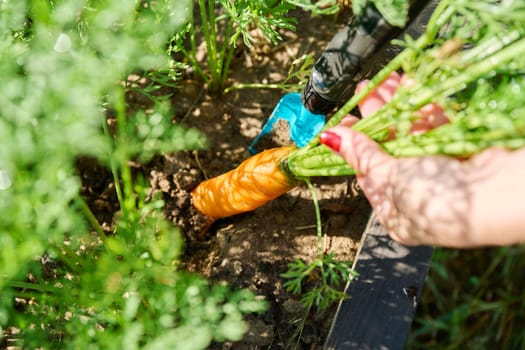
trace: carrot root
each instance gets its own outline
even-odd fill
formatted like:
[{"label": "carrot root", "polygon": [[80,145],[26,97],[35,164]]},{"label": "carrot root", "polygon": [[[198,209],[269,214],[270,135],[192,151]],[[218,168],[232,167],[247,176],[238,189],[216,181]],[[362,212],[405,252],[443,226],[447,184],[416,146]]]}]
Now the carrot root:
[{"label": "carrot root", "polygon": [[235,169],[211,179],[205,181],[198,185],[191,193],[193,206],[200,212],[212,220],[214,220],[250,211],[259,207],[294,188],[295,184],[279,167],[280,160],[288,155],[296,147],[279,147],[266,150],[251,157],[244,161]]}]

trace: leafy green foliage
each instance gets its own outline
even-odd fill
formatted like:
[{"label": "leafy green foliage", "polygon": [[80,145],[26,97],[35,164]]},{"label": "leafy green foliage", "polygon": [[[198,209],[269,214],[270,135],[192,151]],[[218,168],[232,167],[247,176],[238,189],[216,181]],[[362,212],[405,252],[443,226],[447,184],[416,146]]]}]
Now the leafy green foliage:
[{"label": "leafy green foliage", "polygon": [[[524,32],[518,19],[525,16],[525,6],[519,0],[500,4],[492,1],[480,2],[465,1],[460,4],[450,4],[441,17],[447,17],[447,10],[453,10],[456,15],[449,18],[446,28],[434,42],[440,45],[421,50],[413,47],[413,43],[407,42],[408,50],[412,50],[412,58],[403,62],[403,69],[418,83],[397,93],[395,99],[381,110],[381,117],[355,127],[374,135],[380,135],[386,130],[378,125],[380,119],[390,126],[395,125],[397,138],[391,143],[385,143],[385,148],[396,155],[440,154],[467,156],[494,145],[516,148],[523,146],[525,116],[521,102],[525,95],[522,88],[523,82],[525,43]],[[447,115],[452,122],[420,135],[409,134],[410,123],[417,117],[416,111],[429,102],[436,102],[445,107]],[[517,16],[501,17],[487,16],[487,11],[502,11],[506,9]]]},{"label": "leafy green foliage", "polygon": [[525,320],[525,313],[522,306],[524,295],[525,268],[523,260],[524,246],[478,249],[469,251],[450,249],[440,249],[436,250],[430,272],[427,278],[414,323],[409,338],[407,349],[426,349],[430,348],[451,349],[474,349],[483,348],[522,349],[525,345],[525,334],[522,325]]},{"label": "leafy green foliage", "polygon": [[[135,72],[162,71],[171,60],[166,54],[166,43],[186,22],[191,10],[191,0],[121,1],[72,0],[56,1],[5,0],[0,6],[0,70],[5,80],[0,87],[0,213],[0,333],[15,331],[10,337],[15,345],[25,348],[154,349],[158,348],[205,349],[212,340],[239,339],[247,328],[241,318],[247,313],[264,310],[265,304],[246,291],[234,291],[226,286],[210,286],[206,280],[179,270],[183,240],[177,228],[166,222],[162,214],[163,201],[154,198],[147,200],[147,189],[139,175],[131,177],[130,160],[148,161],[154,154],[206,147],[205,139],[198,131],[172,124],[170,105],[162,98],[156,99],[154,107],[130,113],[125,99],[126,77]],[[89,156],[111,167],[120,207],[111,235],[104,232],[79,193],[80,182],[75,165],[77,158]]]},{"label": "leafy green foliage", "polygon": [[116,143],[116,146],[124,147],[128,158],[137,158],[143,162],[149,161],[153,155],[160,153],[166,153],[190,149],[205,149],[206,143],[201,134],[197,130],[184,128],[179,125],[173,125],[170,117],[171,109],[167,101],[158,104],[148,112],[140,110],[126,122],[125,141]]},{"label": "leafy green foliage", "polygon": [[[44,288],[44,292],[33,297],[36,302],[21,314],[13,314],[14,324],[24,330],[22,344],[31,349],[47,343],[46,339],[52,335],[61,348],[75,349],[86,346],[105,349],[140,348],[151,348],[204,349],[213,340],[239,340],[247,329],[242,317],[245,313],[262,311],[265,303],[255,300],[253,294],[246,291],[233,291],[225,286],[210,286],[203,278],[177,271],[176,264],[182,241],[179,233],[167,224],[158,208],[159,203],[142,206],[140,223],[133,223],[128,220],[119,221],[116,234],[99,241],[100,237],[87,235],[76,242],[70,241],[72,249],[66,254],[61,246],[47,256],[59,265],[53,270],[57,276],[50,282],[40,279],[33,285],[14,284],[25,288],[14,291],[14,295],[24,295],[21,291]],[[182,342],[180,336],[189,330],[198,337]],[[79,245],[91,244],[80,257],[74,255]],[[33,264],[32,276],[43,275],[40,266]],[[70,266],[61,266],[67,260],[75,267],[73,272]]]},{"label": "leafy green foliage", "polygon": [[335,303],[345,298],[349,297],[342,289],[345,283],[354,277],[358,276],[357,272],[353,270],[351,262],[341,261],[337,260],[333,253],[324,254],[321,250],[317,257],[311,262],[307,263],[300,259],[298,259],[288,264],[288,270],[280,276],[285,279],[284,287],[290,294],[300,296],[300,301],[306,310],[303,317],[292,322],[295,329],[292,338],[286,342],[292,348],[297,348],[302,336],[308,315],[314,310],[321,311],[331,306]]},{"label": "leafy green foliage", "polygon": [[335,259],[334,255],[331,252],[320,257],[308,264],[301,260],[297,260],[289,264],[289,270],[281,275],[283,278],[288,279],[284,284],[286,290],[293,294],[302,294],[301,301],[308,309],[315,306],[321,309],[326,309],[332,303],[348,296],[344,292],[340,290],[341,285],[357,274],[351,267],[351,263],[339,261]]},{"label": "leafy green foliage", "polygon": [[342,285],[358,275],[352,268],[352,262],[336,260],[334,253],[325,253],[323,245],[321,215],[315,190],[309,179],[304,179],[312,195],[316,216],[318,253],[316,258],[312,262],[307,263],[302,260],[298,259],[293,262],[288,264],[288,270],[280,276],[287,280],[284,284],[285,289],[292,294],[297,295],[301,295],[301,302],[304,306],[306,310],[304,317],[300,320],[296,320],[297,329],[293,338],[289,343],[291,344],[295,340],[298,344],[301,338],[306,318],[313,308],[320,310],[325,309],[334,303],[349,296],[342,290]]},{"label": "leafy green foliage", "polygon": [[353,11],[356,15],[360,15],[365,7],[370,4],[374,5],[389,24],[399,27],[403,27],[407,23],[408,19],[409,6],[409,2],[404,0],[374,0],[370,1],[366,0],[352,0],[352,7]]},{"label": "leafy green foliage", "polygon": [[[222,93],[227,80],[231,60],[239,38],[248,47],[252,45],[254,41],[251,30],[258,28],[269,42],[276,45],[282,38],[279,30],[295,30],[296,19],[288,16],[289,11],[298,7],[308,10],[315,14],[324,14],[335,13],[338,8],[336,0],[326,0],[313,2],[309,0],[300,1],[252,0],[198,0],[198,17],[190,20],[183,31],[173,37],[170,50],[174,53],[182,53],[190,67],[201,76],[212,93]],[[201,35],[206,46],[206,64],[201,63],[197,57],[197,43]]]}]

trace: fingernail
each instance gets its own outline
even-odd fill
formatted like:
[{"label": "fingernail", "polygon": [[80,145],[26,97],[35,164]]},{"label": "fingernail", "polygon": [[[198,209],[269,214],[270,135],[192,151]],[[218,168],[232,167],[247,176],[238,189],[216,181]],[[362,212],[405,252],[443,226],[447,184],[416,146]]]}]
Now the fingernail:
[{"label": "fingernail", "polygon": [[325,145],[337,152],[339,152],[341,144],[341,137],[338,135],[334,133],[329,131],[325,131],[320,134],[319,139],[320,143]]}]

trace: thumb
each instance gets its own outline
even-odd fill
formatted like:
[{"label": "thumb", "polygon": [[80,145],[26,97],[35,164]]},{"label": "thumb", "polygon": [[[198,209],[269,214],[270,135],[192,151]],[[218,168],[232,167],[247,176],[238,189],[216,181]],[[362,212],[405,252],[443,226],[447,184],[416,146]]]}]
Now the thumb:
[{"label": "thumb", "polygon": [[341,155],[356,171],[359,176],[386,176],[388,168],[392,165],[394,158],[389,155],[383,150],[379,144],[364,134],[344,126],[336,126],[321,133],[320,138],[320,143],[325,145]]}]

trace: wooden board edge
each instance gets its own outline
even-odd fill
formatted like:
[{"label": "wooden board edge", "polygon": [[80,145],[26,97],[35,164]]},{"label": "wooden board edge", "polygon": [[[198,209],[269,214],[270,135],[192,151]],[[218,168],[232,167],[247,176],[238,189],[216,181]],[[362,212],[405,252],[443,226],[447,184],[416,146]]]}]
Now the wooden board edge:
[{"label": "wooden board edge", "polygon": [[412,247],[406,247],[392,240],[373,212],[362,236],[361,243],[354,262],[354,269],[360,274],[346,285],[345,291],[349,298],[342,300],[338,306],[324,349],[328,350],[337,349],[403,349],[405,344],[429,267],[434,249],[426,246]]}]

